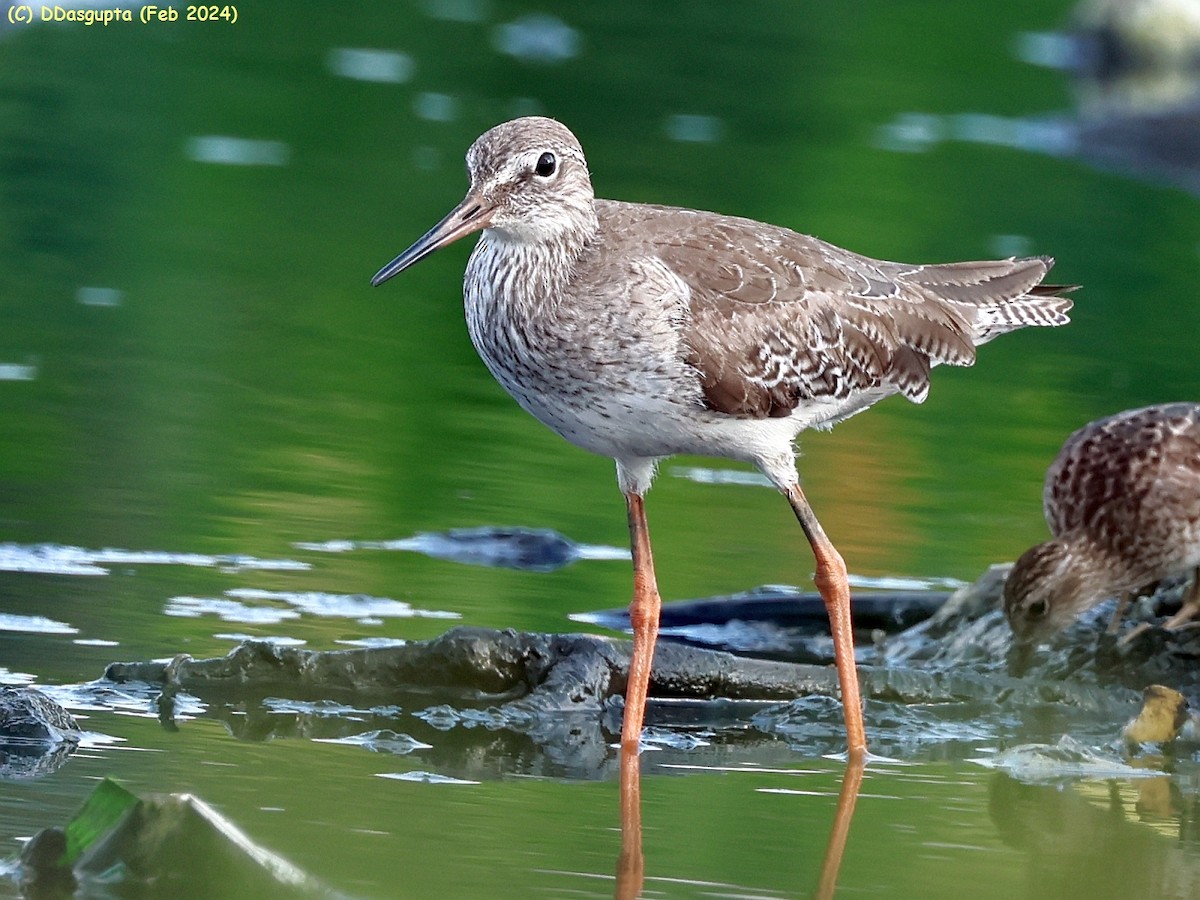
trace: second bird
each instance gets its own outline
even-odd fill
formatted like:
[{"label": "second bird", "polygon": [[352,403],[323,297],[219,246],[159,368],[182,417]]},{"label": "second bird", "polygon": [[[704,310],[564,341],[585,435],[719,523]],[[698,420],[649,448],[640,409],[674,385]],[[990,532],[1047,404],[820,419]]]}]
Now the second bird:
[{"label": "second bird", "polygon": [[[1115,595],[1121,598],[1109,629],[1115,632],[1126,606],[1136,592],[1159,580],[1194,570],[1200,565],[1200,404],[1182,402],[1129,410],[1087,424],[1069,437],[1046,474],[1043,498],[1045,517],[1054,538],[1026,550],[1011,570],[1004,586],[1004,608],[1018,644],[1029,647],[1050,639],[1088,609]],[[1196,571],[1179,613],[1164,624],[1169,629],[1194,618],[1200,610],[1200,573]]]},{"label": "second bird", "polygon": [[640,739],[660,606],[643,501],[661,458],[680,453],[729,458],[755,464],[787,498],[815,553],[815,582],[829,612],[851,756],[861,756],[867,749],[855,662],[847,569],[800,490],[793,441],[803,429],[828,427],[895,393],[920,403],[928,391],[930,369],[937,364],[971,365],[978,345],[1018,327],[1065,325],[1071,304],[1059,287],[1041,284],[1053,261],[1046,257],[922,266],[878,261],[780,227],[708,212],[596,199],[581,145],[566,127],[550,118],[526,117],[496,126],[479,137],[466,154],[470,188],[462,203],[373,278],[376,286],[438,249],[473,232],[484,232],[468,261],[463,288],[470,339],[494,377],[527,411],[572,443],[616,460],[618,485],[626,498],[634,569],[634,592],[630,609],[634,643],[628,679],[621,744],[634,748]]}]

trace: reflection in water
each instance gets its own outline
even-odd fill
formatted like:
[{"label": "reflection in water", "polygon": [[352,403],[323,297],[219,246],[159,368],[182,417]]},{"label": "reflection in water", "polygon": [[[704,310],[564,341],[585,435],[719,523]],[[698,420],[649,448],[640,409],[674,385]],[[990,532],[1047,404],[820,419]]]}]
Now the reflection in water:
[{"label": "reflection in water", "polygon": [[[1062,107],[1064,76],[1035,72],[997,52],[1016,32],[1059,20],[1074,0],[1006,4],[982,14],[970,4],[777,4],[766,17],[720,3],[674,18],[645,5],[549,7],[577,36],[577,55],[553,66],[494,49],[502,25],[528,22],[537,5],[470,0],[363,5],[361,14],[296,17],[289,5],[270,0],[231,30],[8,29],[0,62],[0,239],[5,255],[0,361],[0,538],[23,549],[0,575],[0,608],[24,629],[0,632],[0,682],[72,683],[98,674],[113,655],[34,628],[40,615],[90,634],[118,637],[130,658],[221,652],[211,620],[164,616],[171,596],[225,597],[230,588],[397,598],[422,608],[459,611],[468,624],[546,631],[569,629],[568,612],[612,606],[629,591],[621,566],[577,566],[549,576],[447,565],[381,552],[315,558],[292,543],[335,536],[438,533],[524,509],[522,521],[596,543],[622,543],[606,462],[565,453],[500,397],[463,336],[459,300],[441,288],[466,253],[419,277],[397,303],[375,302],[359,277],[388,234],[415,228],[461,180],[462,143],[495,121],[538,110],[576,122],[596,139],[594,166],[608,193],[773,219],[884,255],[926,257],[977,250],[997,231],[1029,236],[996,255],[1057,251],[1070,278],[1086,284],[1089,313],[1055,339],[994,348],[1006,363],[946,377],[920,415],[897,404],[806,442],[807,473],[830,532],[865,572],[973,575],[1041,533],[1037,494],[1043,468],[1070,427],[1106,411],[1200,392],[1193,357],[1196,205],[1188,198],[1099,175],[1068,160],[999,151],[980,139],[1011,134],[1002,120],[936,118],[931,127],[977,137],[929,155],[879,153],[863,130],[907,111],[992,110],[1007,116]],[[152,718],[154,690],[106,684],[73,699],[123,746],[80,753],[52,780],[0,789],[0,856],[110,772],[160,792],[192,788],[355,896],[394,896],[397,861],[425,896],[538,895],[513,834],[539,834],[536,866],[565,869],[611,817],[619,760],[608,744],[619,709],[578,722],[545,713],[523,732],[420,694],[344,699],[346,709],[234,696],[173,697],[168,733]],[[840,890],[882,896],[942,895],[968,883],[993,896],[1039,896],[1035,882],[1075,896],[1073,837],[1033,827],[1030,853],[1000,844],[985,805],[993,773],[960,760],[1015,741],[1053,741],[1076,709],[1053,699],[1023,715],[1007,705],[872,703],[872,718],[905,770],[873,773],[872,789],[902,799],[861,804]],[[773,829],[746,795],[745,780],[777,788],[840,742],[837,707],[813,702],[750,715],[745,704],[699,732],[685,711],[671,710],[671,731],[705,739],[646,756],[702,773],[649,781],[646,801],[679,804],[683,828],[645,831],[653,873],[712,879],[729,895],[796,895],[814,887],[832,804],[826,796],[796,799]],[[808,576],[771,496],[746,488],[697,486],[662,478],[659,553],[671,597],[701,596]],[[431,637],[438,621],[404,617],[375,625],[311,615],[279,626],[316,646]],[[267,147],[208,147],[210,155],[286,157],[289,165],[205,165],[185,157],[190,136],[274,140]],[[58,553],[68,547],[188,548],[212,555],[197,564]],[[309,740],[390,730],[434,747],[396,755]],[[1138,830],[1130,820],[1093,816],[1088,841],[1097,857]],[[443,788],[376,777],[409,767],[484,784]],[[312,561],[312,570],[250,571],[227,552]],[[1124,722],[1135,703],[1107,685],[1096,720]],[[1181,757],[1173,783],[1194,803],[1195,763]],[[714,766],[760,768],[749,778],[708,774]],[[612,875],[612,847],[583,868]],[[247,605],[295,608],[282,600],[239,598]],[[644,891],[690,893],[647,879]],[[1040,788],[1046,810],[1065,797]],[[1032,128],[1017,139],[1055,139]],[[802,844],[786,825],[808,825]]]},{"label": "reflection in water", "polygon": [[259,140],[221,135],[207,135],[190,138],[186,144],[186,155],[195,161],[216,164],[254,166],[262,165],[273,166],[284,166],[290,161],[291,150],[287,145],[278,141]]},{"label": "reflection in water", "polygon": [[458,563],[541,572],[550,572],[579,560],[625,560],[631,557],[626,548],[578,543],[551,529],[485,526],[476,528],[463,528],[437,533],[423,532],[406,539],[355,541],[341,539],[322,542],[298,542],[294,545],[299,549],[317,552],[340,553],[356,550],[393,550],[419,552],[434,558],[451,560]]},{"label": "reflection in water", "polygon": [[865,769],[864,757],[851,755],[848,760],[825,853],[815,896],[821,900],[833,897],[852,820]]},{"label": "reflection in water", "polygon": [[1143,777],[1152,774],[1136,767],[1108,750],[1087,745],[1069,735],[1063,735],[1056,744],[1024,744],[1006,749],[993,757],[973,760],[984,766],[1007,772],[1013,777],[1029,783],[1061,782],[1065,778]]},{"label": "reflection in water", "polygon": [[620,750],[619,800],[621,833],[621,850],[618,858],[615,897],[619,900],[629,900],[640,896],[644,878],[644,859],[642,845],[642,831],[640,797],[640,756],[637,748],[622,743]]},{"label": "reflection in water", "polygon": [[49,544],[26,545],[14,543],[0,543],[0,571],[62,575],[109,575],[113,566],[181,566],[219,569],[224,572],[248,570],[303,571],[309,568],[308,563],[287,559],[261,559],[239,554],[212,555],[199,553],[109,548],[94,550],[80,547]]},{"label": "reflection in water", "polygon": [[582,44],[581,34],[556,17],[540,13],[534,13],[522,17],[512,22],[497,26],[493,33],[493,44],[498,51],[526,62],[545,64],[561,63],[578,55]]},{"label": "reflection in water", "polygon": [[78,629],[66,623],[61,622],[42,616],[32,616],[4,613],[0,613],[0,631],[19,632],[34,634],[73,634],[78,633]]},{"label": "reflection in water", "polygon": [[[621,835],[621,848],[617,864],[614,897],[618,900],[631,900],[640,896],[645,879],[645,863],[642,844],[642,829],[640,791],[640,757],[637,749],[623,744],[620,751],[619,800]],[[852,820],[865,771],[865,758],[860,755],[851,755],[844,774],[814,895],[819,900],[825,900],[834,896]]]},{"label": "reflection in water", "polygon": [[93,286],[81,286],[76,293],[76,301],[84,306],[105,307],[119,307],[124,300],[124,292],[116,288]]},{"label": "reflection in water", "polygon": [[[600,816],[611,819],[611,790],[593,791],[582,781],[618,781],[621,842],[615,869],[615,897],[629,897],[687,876],[746,895],[771,896],[781,883],[791,892],[831,898],[840,879],[842,890],[882,889],[885,869],[895,897],[924,895],[905,891],[905,867],[891,861],[933,866],[917,857],[934,841],[953,848],[954,866],[1005,868],[1004,885],[1020,884],[1025,866],[1012,866],[1013,857],[1028,858],[1032,869],[1047,868],[1057,878],[1098,848],[1121,846],[1127,870],[1145,855],[1174,879],[1197,850],[1191,843],[1178,850],[1161,835],[1188,835],[1196,818],[1194,792],[1156,774],[1131,782],[1129,769],[1087,769],[1103,778],[1060,777],[1043,792],[1020,792],[1029,804],[992,804],[993,824],[986,823],[987,790],[997,783],[976,767],[912,762],[930,755],[904,747],[905,767],[873,770],[875,795],[896,799],[886,857],[878,872],[842,866],[853,816],[858,815],[856,851],[880,831],[881,805],[856,808],[864,771],[860,764],[847,765],[832,816],[826,779],[818,791],[782,787],[798,777],[835,777],[826,765],[815,771],[796,768],[796,755],[816,759],[819,746],[840,744],[840,710],[833,704],[824,718],[825,741],[809,736],[791,748],[746,726],[744,717],[726,727],[682,717],[673,727],[682,740],[664,741],[660,732],[647,732],[657,748],[647,759],[681,777],[652,779],[652,810],[670,812],[672,822],[654,822],[651,867],[646,867],[641,816],[640,758],[632,753],[613,754],[610,743],[620,716],[544,714],[521,724],[494,716],[495,709],[462,710],[451,719],[437,721],[426,704],[438,699],[425,690],[354,694],[343,702],[311,698],[289,678],[265,688],[272,694],[259,699],[260,689],[244,683],[236,690],[205,690],[205,706],[181,691],[173,696],[163,725],[180,727],[162,745],[176,753],[189,743],[203,760],[219,755],[238,767],[301,755],[318,763],[331,798],[363,778],[378,784],[446,785],[453,799],[421,794],[421,805],[396,814],[376,804],[371,788],[361,791],[356,804],[380,819],[370,826],[402,832],[431,809],[457,829],[483,797],[507,797],[521,828],[544,826],[546,793],[562,799],[563,833],[592,835],[596,813],[583,798],[601,799]],[[65,705],[146,713],[158,681],[148,680],[119,685],[103,680],[52,693]],[[756,846],[717,861],[695,856],[699,829],[689,831],[689,819],[715,821]],[[747,776],[757,785],[753,795],[787,793],[806,798],[787,807],[773,829],[744,787]],[[1057,837],[1070,852],[1057,859],[1048,850],[1064,793],[1072,795],[1071,814],[1080,821],[1081,834]],[[353,811],[339,817],[332,833],[362,827],[365,814]],[[507,860],[513,824],[495,830]],[[941,760],[955,753],[944,736],[931,753]],[[328,854],[310,869],[324,876],[335,866]],[[205,723],[220,722],[235,741],[221,740]],[[614,871],[612,855],[584,872]],[[158,748],[157,740],[144,732],[134,747]],[[985,730],[972,737],[972,747],[996,737]],[[578,860],[578,847],[567,847],[556,858]],[[1033,892],[1032,896],[1083,896],[1082,892]],[[168,672],[162,700],[179,680]],[[304,750],[306,744],[340,754],[335,757]],[[303,695],[298,700],[279,697],[286,687]],[[1124,812],[1107,820],[1096,807]],[[223,782],[211,782],[208,789],[219,796]],[[103,769],[123,764],[109,756]],[[412,825],[417,840],[427,825]],[[486,816],[478,827],[496,828]],[[270,796],[256,785],[252,796]],[[926,718],[920,733],[933,732]],[[709,854],[723,853],[716,840]],[[1026,822],[1010,826],[1005,816]]]},{"label": "reflection in water", "polygon": [[417,608],[406,602],[386,597],[377,597],[359,594],[351,595],[320,591],[273,591],[255,588],[233,588],[225,591],[223,597],[176,596],[169,599],[163,611],[165,615],[186,618],[215,615],[223,621],[253,624],[275,624],[307,616],[348,618],[366,624],[378,624],[380,619],[417,617],[445,619],[455,619],[460,617],[455,612]]},{"label": "reflection in water", "polygon": [[421,92],[414,97],[413,112],[419,118],[427,121],[438,122],[451,122],[458,118],[460,112],[458,99],[452,95],[440,92]]},{"label": "reflection in water", "polygon": [[0,363],[0,381],[32,381],[36,379],[38,372],[38,367],[32,364],[12,363]]},{"label": "reflection in water", "polygon": [[668,117],[665,126],[665,134],[672,140],[682,142],[710,142],[719,141],[723,135],[724,126],[720,119],[712,116],[689,114],[675,114]]},{"label": "reflection in water", "polygon": [[355,80],[382,83],[401,83],[410,79],[415,69],[415,63],[411,56],[399,52],[360,48],[335,48],[328,53],[327,66],[333,74]]},{"label": "reflection in water", "polygon": [[359,746],[374,752],[384,752],[399,755],[406,755],[415,751],[433,749],[433,745],[422,742],[406,734],[401,734],[389,729],[377,729],[371,731],[339,738],[314,738],[314,741],[321,743],[332,743]]},{"label": "reflection in water", "polygon": [[395,780],[430,784],[451,785],[475,785],[481,782],[460,779],[434,772],[420,771],[408,771],[399,773],[378,773],[378,777]]},{"label": "reflection in water", "polygon": [[885,149],[920,152],[946,140],[986,143],[1050,155],[1078,157],[1099,168],[1171,183],[1200,194],[1200,5],[1192,0],[1084,0],[1075,10],[1067,33],[1019,35],[1014,50],[1023,61],[1070,72],[1076,107],[1072,114],[1037,115],[1017,118],[972,113],[944,116],[910,113],[899,114],[879,132],[879,142]]},{"label": "reflection in water", "polygon": [[1168,775],[1134,782],[1122,779],[1082,780],[1066,785],[1024,784],[1006,775],[997,775],[990,784],[989,809],[998,833],[1007,844],[1026,852],[1029,883],[1038,885],[1038,896],[1195,897],[1200,891],[1200,872],[1195,863],[1197,809],[1194,796],[1186,802]]}]

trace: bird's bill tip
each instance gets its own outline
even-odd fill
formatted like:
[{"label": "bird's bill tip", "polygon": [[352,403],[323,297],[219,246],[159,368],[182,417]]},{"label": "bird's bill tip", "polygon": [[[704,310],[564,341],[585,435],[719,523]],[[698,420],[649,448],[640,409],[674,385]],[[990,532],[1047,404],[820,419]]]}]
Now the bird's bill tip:
[{"label": "bird's bill tip", "polygon": [[410,251],[406,251],[378,271],[371,279],[371,285],[374,287],[378,286],[388,280],[408,266],[412,264],[413,260],[406,259]]},{"label": "bird's bill tip", "polygon": [[1020,677],[1024,675],[1031,669],[1036,656],[1036,643],[1015,639],[1010,647],[1006,660],[1009,675],[1013,677]]},{"label": "bird's bill tip", "polygon": [[487,227],[494,209],[472,194],[468,194],[460,204],[411,246],[377,272],[371,280],[371,286],[378,286],[443,247],[463,237]]}]

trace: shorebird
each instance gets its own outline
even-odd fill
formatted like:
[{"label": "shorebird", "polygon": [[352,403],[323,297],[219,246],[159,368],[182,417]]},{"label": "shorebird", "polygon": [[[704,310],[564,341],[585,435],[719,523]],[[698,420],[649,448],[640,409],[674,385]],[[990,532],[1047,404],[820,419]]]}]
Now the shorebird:
[{"label": "shorebird", "polygon": [[581,144],[565,126],[549,118],[527,117],[497,125],[477,139],[466,154],[470,189],[456,208],[372,278],[376,286],[442,247],[474,232],[483,232],[466,266],[464,296],[468,333],[489,371],[523,408],[570,442],[616,461],[617,482],[626,500],[635,578],[630,613],[634,641],[626,689],[622,747],[637,747],[641,731],[660,606],[643,498],[662,458],[679,453],[731,458],[756,465],[787,499],[814,551],[816,581],[830,618],[850,756],[861,757],[867,748],[855,662],[847,569],[800,489],[793,440],[805,428],[826,428],[897,392],[918,403],[926,397],[932,365],[974,363],[975,346],[1024,325],[1064,325],[1071,303],[1058,288],[1040,284],[1053,262],[1047,257],[915,266],[871,259],[781,227],[697,210],[596,199]]},{"label": "shorebird", "polygon": [[[1009,573],[1004,588],[1004,608],[1018,644],[1030,645],[1047,640],[1086,610],[1114,595],[1121,598],[1109,629],[1114,632],[1124,609],[1137,589],[1169,576],[1200,567],[1200,403],[1174,403],[1127,411],[1089,423],[1069,437],[1046,474],[1042,505],[1053,539],[1026,550]],[[1171,629],[1200,612],[1200,575],[1199,571],[1178,614],[1163,624]]]}]

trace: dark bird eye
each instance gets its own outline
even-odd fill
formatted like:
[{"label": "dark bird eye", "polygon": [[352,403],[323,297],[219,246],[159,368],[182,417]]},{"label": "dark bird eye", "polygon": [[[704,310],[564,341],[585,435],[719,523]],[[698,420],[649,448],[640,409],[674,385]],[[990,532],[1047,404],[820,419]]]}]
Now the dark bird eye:
[{"label": "dark bird eye", "polygon": [[545,152],[538,159],[535,169],[535,173],[541,177],[548,177],[554,174],[556,167],[556,159],[553,153]]},{"label": "dark bird eye", "polygon": [[1043,598],[1039,598],[1033,602],[1028,606],[1027,613],[1031,619],[1040,619],[1047,615],[1049,608],[1048,602]]}]

